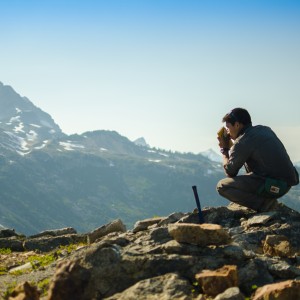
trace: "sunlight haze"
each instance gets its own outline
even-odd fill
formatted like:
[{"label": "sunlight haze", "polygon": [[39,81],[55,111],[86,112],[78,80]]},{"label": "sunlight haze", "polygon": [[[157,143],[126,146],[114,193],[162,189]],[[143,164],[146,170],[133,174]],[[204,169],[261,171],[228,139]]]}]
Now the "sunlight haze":
[{"label": "sunlight haze", "polygon": [[1,14],[0,81],[28,99],[51,116],[64,132],[68,134],[97,130],[114,130],[132,140],[143,136],[150,146],[168,150],[197,153],[211,148],[218,151],[216,132],[222,125],[222,117],[234,107],[243,107],[249,111],[254,125],[259,124],[270,126],[283,142],[292,160],[300,162],[300,87],[300,1],[276,1],[189,0],[183,1],[150,0],[64,1],[50,0],[40,1],[27,0],[23,1],[1,1]]}]

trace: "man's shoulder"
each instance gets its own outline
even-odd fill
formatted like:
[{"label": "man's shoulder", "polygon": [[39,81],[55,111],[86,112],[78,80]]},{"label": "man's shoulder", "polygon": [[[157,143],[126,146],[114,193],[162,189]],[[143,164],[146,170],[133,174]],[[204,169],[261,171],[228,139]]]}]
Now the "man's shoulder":
[{"label": "man's shoulder", "polygon": [[257,125],[250,127],[246,132],[250,134],[260,134],[269,133],[273,132],[271,128],[267,126],[263,125]]}]

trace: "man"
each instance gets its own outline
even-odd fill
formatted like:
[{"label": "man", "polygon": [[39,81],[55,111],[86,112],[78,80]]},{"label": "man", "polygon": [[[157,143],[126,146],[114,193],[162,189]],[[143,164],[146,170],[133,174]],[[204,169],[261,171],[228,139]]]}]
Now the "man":
[{"label": "man", "polygon": [[[258,212],[264,212],[276,209],[278,204],[277,199],[287,193],[292,186],[299,184],[299,176],[290,159],[283,144],[269,127],[260,125],[252,126],[251,118],[247,110],[240,108],[235,108],[224,116],[222,121],[226,124],[227,135],[223,135],[218,137],[220,149],[223,156],[223,165],[227,178],[220,180],[217,185],[217,190],[220,195],[235,203],[252,209]],[[246,174],[237,175],[243,164],[246,170]],[[233,140],[233,144],[230,149],[230,140]]]}]

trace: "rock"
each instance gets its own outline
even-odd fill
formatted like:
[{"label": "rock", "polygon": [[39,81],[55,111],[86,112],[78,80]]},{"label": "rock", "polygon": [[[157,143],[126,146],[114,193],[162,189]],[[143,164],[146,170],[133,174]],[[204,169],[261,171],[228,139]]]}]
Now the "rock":
[{"label": "rock", "polygon": [[300,281],[292,280],[288,280],[282,282],[266,285],[258,289],[257,290],[253,298],[253,300],[259,300],[276,299],[285,300],[300,299]]},{"label": "rock", "polygon": [[162,226],[177,222],[178,221],[186,215],[180,212],[178,213],[173,213],[168,216],[169,217],[164,218],[156,224],[159,226]]},{"label": "rock", "polygon": [[9,300],[39,300],[40,298],[39,292],[38,292],[36,287],[32,287],[28,282],[24,282],[24,283],[16,287],[9,298]]},{"label": "rock", "polygon": [[298,276],[300,276],[300,268],[297,266],[291,265],[288,261],[276,260],[265,259],[266,263],[267,262],[269,273],[277,278],[285,279],[294,278]]},{"label": "rock", "polygon": [[264,254],[272,256],[289,257],[295,255],[295,250],[294,252],[287,237],[282,235],[268,235],[265,240],[263,246],[263,250]]},{"label": "rock", "polygon": [[19,252],[23,252],[24,250],[23,244],[23,240],[22,240],[15,236],[11,237],[5,238],[0,238],[0,249],[10,249],[13,251]]},{"label": "rock", "polygon": [[258,214],[248,219],[243,225],[246,226],[260,225],[265,224],[270,220],[276,215],[276,212],[266,212],[264,213]]},{"label": "rock", "polygon": [[238,285],[237,266],[231,265],[226,265],[221,268],[216,270],[204,270],[200,273],[196,274],[195,278],[196,278],[204,293],[210,296],[214,297],[223,292],[230,287],[234,287]]},{"label": "rock", "polygon": [[165,218],[157,217],[156,218],[152,218],[139,221],[135,223],[133,230],[134,233],[148,229],[148,227],[161,222],[164,220],[165,220]]},{"label": "rock", "polygon": [[86,236],[83,235],[71,234],[70,235],[51,237],[44,237],[28,239],[24,241],[24,249],[28,251],[34,250],[32,251],[34,251],[38,250],[44,252],[48,252],[55,249],[59,247],[82,242],[83,243],[87,243]]},{"label": "rock", "polygon": [[224,292],[218,295],[213,299],[215,300],[244,300],[245,298],[245,297],[240,291],[238,287],[233,287],[226,289]]},{"label": "rock", "polygon": [[156,242],[159,243],[164,243],[172,239],[168,231],[168,228],[164,227],[159,227],[151,230],[149,234],[151,239]]},{"label": "rock", "polygon": [[10,229],[6,228],[4,229],[0,229],[0,238],[6,238],[10,237],[19,236],[15,231],[14,229]]},{"label": "rock", "polygon": [[254,258],[249,260],[245,265],[241,266],[238,270],[239,284],[239,288],[246,294],[251,294],[253,290],[251,286],[262,286],[266,284],[274,283],[274,279],[270,273],[269,270],[267,263],[258,258]]},{"label": "rock", "polygon": [[71,227],[66,227],[68,228],[57,229],[51,230],[47,230],[42,232],[35,235],[31,235],[30,237],[27,238],[35,238],[48,236],[53,237],[72,234],[77,234],[76,230],[75,229]]},{"label": "rock", "polygon": [[111,222],[98,228],[91,232],[87,234],[88,238],[88,242],[91,243],[95,242],[98,239],[110,233],[115,232],[125,232],[126,230],[126,228],[122,221],[119,219],[116,220]]},{"label": "rock", "polygon": [[115,295],[104,299],[107,300],[137,300],[135,299],[144,300],[155,300],[159,299],[164,300],[174,300],[172,299],[188,300],[192,299],[192,291],[193,287],[186,279],[180,278],[179,274],[170,273],[164,275],[146,279],[142,280],[131,287],[125,290],[124,292],[115,294]]},{"label": "rock", "polygon": [[49,295],[47,300],[64,300],[68,299],[77,300],[87,299],[88,298],[83,298],[85,289],[87,285],[90,278],[90,272],[79,264],[77,261],[65,261],[58,265],[57,269],[52,282],[49,289]]},{"label": "rock", "polygon": [[252,230],[254,230],[252,228],[248,230],[250,231],[246,231],[242,234],[240,234],[232,236],[232,240],[233,242],[241,247],[246,250],[252,251],[256,253],[263,253],[261,240],[264,240],[267,234],[264,230],[260,230],[256,228],[253,232]]},{"label": "rock", "polygon": [[13,268],[9,270],[9,273],[14,273],[20,271],[25,271],[32,270],[32,264],[29,262],[26,263],[20,266],[16,267]]},{"label": "rock", "polygon": [[220,225],[214,224],[170,224],[168,228],[170,235],[177,241],[181,243],[186,243],[199,245],[204,246],[213,244],[216,245],[225,244],[229,242],[230,238],[228,232],[221,227]]}]

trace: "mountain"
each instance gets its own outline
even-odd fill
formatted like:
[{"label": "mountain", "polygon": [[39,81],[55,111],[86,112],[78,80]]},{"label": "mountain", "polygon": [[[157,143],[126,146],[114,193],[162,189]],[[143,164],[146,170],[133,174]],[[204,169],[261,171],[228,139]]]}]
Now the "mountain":
[{"label": "mountain", "polygon": [[[202,207],[223,205],[228,202],[215,192],[215,185],[224,175],[220,162],[212,160],[201,154],[183,153],[168,151],[149,147],[146,143],[139,145],[114,131],[95,130],[81,134],[65,135],[51,117],[24,97],[16,93],[11,87],[0,84],[0,104],[2,108],[0,115],[0,222],[2,227],[13,228],[25,234],[30,234],[47,229],[66,227],[76,227],[81,233],[120,217],[129,229],[137,220],[160,215],[167,215],[175,211],[191,211],[196,207],[191,187],[197,184]],[[293,189],[284,200],[296,208],[299,200],[299,189]]]}]

